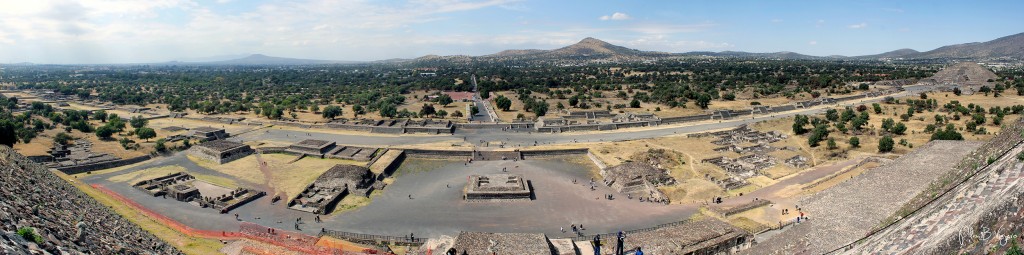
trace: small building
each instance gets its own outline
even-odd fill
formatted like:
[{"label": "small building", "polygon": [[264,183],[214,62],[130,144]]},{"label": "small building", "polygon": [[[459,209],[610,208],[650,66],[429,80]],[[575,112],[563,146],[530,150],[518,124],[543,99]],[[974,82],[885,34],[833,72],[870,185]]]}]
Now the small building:
[{"label": "small building", "polygon": [[200,192],[195,186],[183,184],[178,184],[173,186],[167,190],[167,194],[176,200],[183,202],[189,202],[196,198],[200,196]]},{"label": "small building", "polygon": [[288,203],[288,207],[291,209],[318,214],[328,214],[332,212],[339,201],[348,195],[355,194],[366,196],[373,190],[372,185],[375,179],[373,174],[368,168],[364,167],[348,165],[336,165],[321,175]]},{"label": "small building", "polygon": [[198,127],[191,129],[190,135],[195,138],[202,140],[211,141],[223,139],[227,138],[230,136],[225,130],[221,128],[207,127]]},{"label": "small building", "polygon": [[521,175],[501,174],[491,174],[489,175],[471,175],[469,179],[465,190],[464,199],[469,200],[491,200],[495,199],[508,200],[530,200],[533,194]]},{"label": "small building", "polygon": [[195,156],[221,164],[223,164],[249,155],[254,151],[249,145],[225,140],[215,140],[202,143],[192,147],[188,151],[189,154]]},{"label": "small building", "polygon": [[304,154],[322,157],[336,146],[336,142],[322,140],[308,139],[288,146],[287,151],[298,154]]}]

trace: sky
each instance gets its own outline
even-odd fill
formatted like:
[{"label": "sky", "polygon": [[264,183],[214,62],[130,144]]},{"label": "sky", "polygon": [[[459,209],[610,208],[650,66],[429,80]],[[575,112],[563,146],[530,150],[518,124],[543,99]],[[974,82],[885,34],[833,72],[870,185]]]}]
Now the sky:
[{"label": "sky", "polygon": [[236,0],[0,0],[0,63],[92,64],[115,63],[147,63],[254,54],[296,58],[357,61],[420,57],[426,55],[486,55],[509,49],[555,49],[592,37],[618,45],[637,49],[670,52],[702,51],[795,52],[812,55],[868,55],[904,48],[926,51],[949,44],[985,41],[1024,32],[1024,20],[1018,11],[1024,9],[1024,1],[938,1],[690,1],[590,0],[586,1],[532,0],[289,0],[284,1]]}]

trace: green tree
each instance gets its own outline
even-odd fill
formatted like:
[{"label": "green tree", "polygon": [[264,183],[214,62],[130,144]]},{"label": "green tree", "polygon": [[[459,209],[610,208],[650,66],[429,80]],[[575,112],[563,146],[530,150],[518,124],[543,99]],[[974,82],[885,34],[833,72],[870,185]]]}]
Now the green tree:
[{"label": "green tree", "polygon": [[840,116],[838,110],[834,109],[828,109],[826,112],[826,119],[832,122],[838,121]]},{"label": "green tree", "polygon": [[145,127],[148,122],[148,120],[147,120],[141,116],[135,116],[129,119],[130,124],[133,128],[138,129],[144,127]]},{"label": "green tree", "polygon": [[356,117],[359,115],[365,114],[365,109],[360,105],[352,105],[352,108],[351,106],[354,116]]},{"label": "green tree", "polygon": [[108,117],[108,114],[103,110],[98,110],[93,113],[93,119],[99,120],[102,122],[106,122]]},{"label": "green tree", "polygon": [[330,105],[325,107],[321,113],[322,117],[326,119],[330,119],[332,120],[338,116],[341,116],[343,113],[343,109],[339,106],[334,105]]},{"label": "green tree", "polygon": [[66,133],[62,132],[56,134],[53,140],[56,143],[64,145],[68,145],[71,140],[74,139],[72,136]]},{"label": "green tree", "polygon": [[537,102],[532,105],[532,110],[536,116],[541,117],[541,116],[545,116],[547,111],[548,111],[549,105],[546,101],[539,101],[541,102]]},{"label": "green tree", "polygon": [[793,122],[792,128],[793,132],[797,135],[800,135],[805,133],[809,130],[807,130],[803,127],[808,124],[808,117],[806,116],[797,114],[794,119],[794,124]]},{"label": "green tree", "polygon": [[821,141],[828,137],[828,131],[826,125],[816,125],[813,129],[808,139],[808,144],[812,147],[817,147]]},{"label": "green tree", "polygon": [[[935,131],[931,136],[930,140],[964,140],[963,135],[958,132],[953,124],[947,124],[944,130],[940,129]],[[973,124],[972,122],[967,124]]]},{"label": "green tree", "polygon": [[166,144],[165,146],[166,139],[162,138],[160,139],[158,139],[155,143],[154,149],[158,152],[162,152],[166,151]]},{"label": "green tree", "polygon": [[18,141],[18,137],[16,133],[17,129],[18,129],[16,124],[10,120],[6,119],[0,119],[0,143],[9,147],[14,145]]},{"label": "green tree", "polygon": [[454,118],[460,118],[464,116],[462,112],[458,110],[456,110],[450,115]]},{"label": "green tree", "polygon": [[419,112],[420,117],[421,116],[434,115],[436,112],[435,107],[434,109],[433,105],[428,104],[424,104],[421,108]]},{"label": "green tree", "polygon": [[879,140],[878,151],[883,153],[892,151],[895,144],[895,141],[889,136],[885,136]]},{"label": "green tree", "polygon": [[115,128],[108,124],[109,125],[103,125],[96,129],[96,135],[101,139],[109,139],[113,134],[117,132],[116,128]]},{"label": "green tree", "polygon": [[[495,103],[498,108],[504,111],[509,111],[512,104],[512,101],[508,98],[502,95],[500,95],[495,99]],[[573,105],[571,99],[570,101],[570,105]]]},{"label": "green tree", "polygon": [[638,100],[634,98],[630,103],[630,108],[640,108],[641,106],[641,102]]},{"label": "green tree", "polygon": [[897,135],[904,135],[907,128],[903,122],[898,122],[900,123],[896,123],[891,129],[891,132]]},{"label": "green tree", "polygon": [[854,136],[850,138],[848,143],[851,147],[855,148],[859,148],[860,147],[860,143],[859,138]]},{"label": "green tree", "polygon": [[452,103],[453,103],[453,100],[449,95],[445,94],[441,94],[437,99],[438,104],[439,104],[443,106],[447,106]]},{"label": "green tree", "polygon": [[876,114],[881,114],[882,112],[882,107],[877,103],[873,103],[872,106],[875,113]]},{"label": "green tree", "polygon": [[442,109],[443,110],[439,110],[435,113],[435,117],[436,116],[440,118],[445,118],[449,113],[446,111]]},{"label": "green tree", "polygon": [[383,117],[391,118],[397,115],[398,112],[396,106],[392,104],[388,103],[381,106],[379,110],[379,114]]},{"label": "green tree", "polygon": [[838,148],[838,147],[834,139],[835,138],[829,138],[827,143],[827,147],[829,150],[833,150]]},{"label": "green tree", "polygon": [[712,99],[710,94],[709,94],[705,92],[699,95],[696,99],[696,104],[702,109],[706,109],[709,107],[711,100]]},{"label": "green tree", "polygon": [[152,138],[156,137],[156,131],[151,128],[144,127],[136,129],[136,135],[141,139],[146,139],[147,141],[151,138]]}]

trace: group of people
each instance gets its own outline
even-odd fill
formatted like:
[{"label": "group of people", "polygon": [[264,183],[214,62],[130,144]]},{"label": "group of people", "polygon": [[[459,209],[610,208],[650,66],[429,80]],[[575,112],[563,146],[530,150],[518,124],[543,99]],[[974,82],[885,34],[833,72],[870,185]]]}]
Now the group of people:
[{"label": "group of people", "polygon": [[[625,232],[619,231],[616,236],[616,241],[615,249],[613,255],[625,255],[625,248],[624,250]],[[601,240],[600,235],[595,235],[592,245],[594,249],[594,255],[601,255],[601,247],[605,245]],[[637,246],[631,251],[633,255],[642,255],[644,254],[641,247]]]}]

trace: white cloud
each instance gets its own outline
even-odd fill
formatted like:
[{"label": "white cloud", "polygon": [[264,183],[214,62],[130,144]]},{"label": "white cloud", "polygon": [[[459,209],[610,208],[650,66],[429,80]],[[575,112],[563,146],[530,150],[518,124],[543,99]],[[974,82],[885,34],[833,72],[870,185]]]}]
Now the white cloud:
[{"label": "white cloud", "polygon": [[822,19],[820,19],[816,21],[815,26],[816,28],[820,28],[821,27],[826,23],[826,21]]},{"label": "white cloud", "polygon": [[616,12],[611,15],[607,15],[603,16],[600,17],[600,20],[627,20],[632,18],[628,14],[617,12]]},{"label": "white cloud", "polygon": [[865,28],[869,25],[865,22],[861,22],[863,23],[849,25],[848,27],[852,29],[858,29]]},{"label": "white cloud", "polygon": [[818,43],[817,41],[811,40],[813,41],[809,41],[808,44],[811,45],[817,45]]}]

